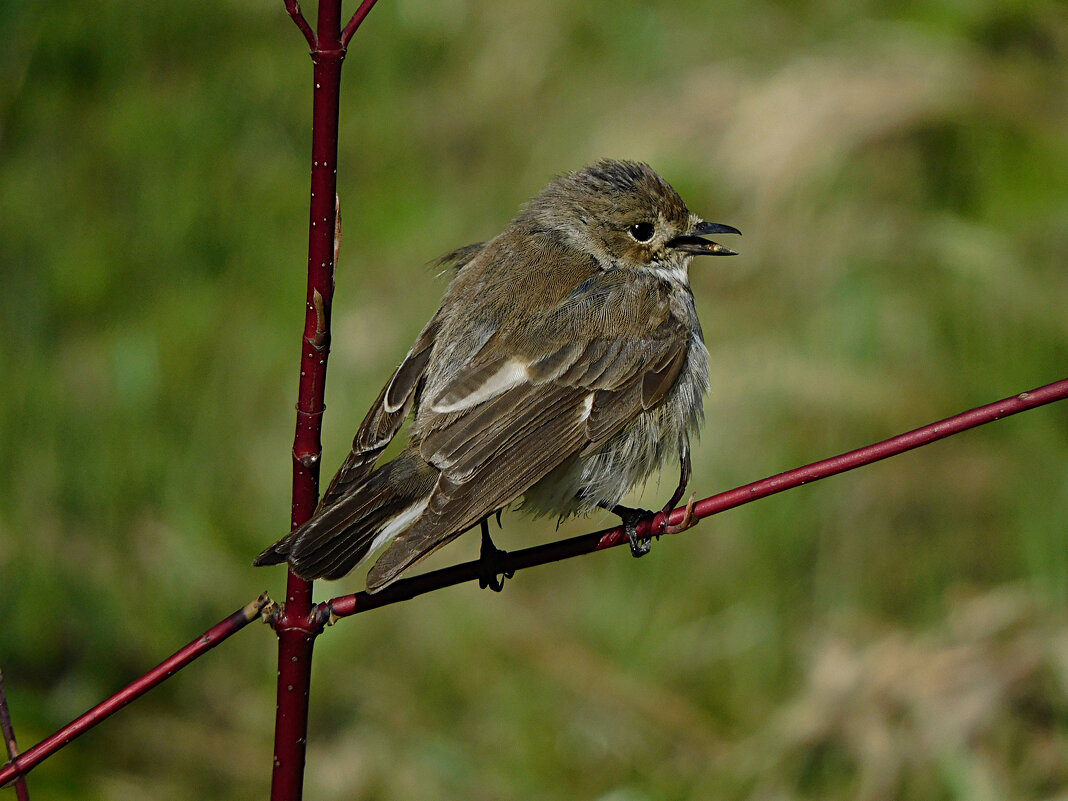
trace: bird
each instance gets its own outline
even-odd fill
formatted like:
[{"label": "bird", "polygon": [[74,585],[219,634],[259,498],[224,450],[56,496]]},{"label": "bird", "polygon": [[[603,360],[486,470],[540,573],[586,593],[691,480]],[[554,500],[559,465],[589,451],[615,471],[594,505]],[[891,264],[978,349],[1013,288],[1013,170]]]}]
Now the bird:
[{"label": "bird", "polygon": [[[709,387],[709,359],[687,274],[694,256],[737,254],[706,236],[741,233],[733,226],[708,222],[692,212],[668,182],[643,162],[604,159],[555,178],[525,205],[497,237],[453,251],[438,261],[452,277],[440,306],[380,392],[355,435],[352,449],[308,520],[257,556],[254,565],[286,563],[302,579],[338,579],[385,546],[366,578],[367,592],[379,591],[424,557],[478,524],[483,528],[483,557],[493,575],[479,583],[500,590],[487,521],[507,508],[560,520],[605,508],[620,517],[635,557],[649,551],[649,540],[637,537],[637,524],[654,513],[620,505],[624,495],[669,461],[678,459],[679,485],[662,511],[673,510],[684,494],[690,477],[690,442],[703,419],[703,397]],[[379,465],[379,457],[410,417],[407,443],[397,456]],[[683,522],[666,528],[669,533],[694,525],[692,495]]]}]

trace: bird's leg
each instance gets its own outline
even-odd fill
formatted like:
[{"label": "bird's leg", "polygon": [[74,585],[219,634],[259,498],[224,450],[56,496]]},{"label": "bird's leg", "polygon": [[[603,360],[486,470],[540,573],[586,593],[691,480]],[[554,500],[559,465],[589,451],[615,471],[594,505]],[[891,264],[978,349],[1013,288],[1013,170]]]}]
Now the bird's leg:
[{"label": "bird's leg", "polygon": [[662,512],[667,513],[673,510],[682,498],[691,475],[691,466],[688,441],[684,438],[680,445],[679,458],[680,456],[680,475],[679,484],[670,499],[663,508]]},{"label": "bird's leg", "polygon": [[[502,591],[505,580],[513,577],[514,570],[499,570],[500,558],[508,552],[497,548],[490,537],[488,521],[488,516],[480,521],[482,535],[480,553],[480,565],[479,586],[484,589],[488,588],[496,592]],[[498,511],[498,524],[500,524],[500,516]]]},{"label": "bird's leg", "polygon": [[[679,484],[672,496],[662,510],[665,515],[671,512],[679,502],[684,494],[691,474],[691,465],[688,440],[684,438],[681,443],[679,452],[680,460],[680,477]],[[683,520],[674,525],[666,524],[663,533],[668,534],[676,534],[691,528],[697,524],[698,520],[693,513],[695,495],[692,493],[688,502]]]},{"label": "bird's leg", "polygon": [[[632,555],[636,557],[642,556],[649,552],[651,545],[649,538],[639,539],[637,535],[637,526],[643,520],[656,516],[656,512],[617,505],[610,507],[602,505],[607,510],[620,517],[630,546]],[[684,495],[691,473],[691,465],[688,441],[684,439],[680,445],[680,477],[678,487],[660,512],[666,516],[673,510]],[[699,520],[693,513],[695,496],[691,494],[683,520],[676,524],[665,524],[664,529],[654,535],[679,533],[695,526]]]}]

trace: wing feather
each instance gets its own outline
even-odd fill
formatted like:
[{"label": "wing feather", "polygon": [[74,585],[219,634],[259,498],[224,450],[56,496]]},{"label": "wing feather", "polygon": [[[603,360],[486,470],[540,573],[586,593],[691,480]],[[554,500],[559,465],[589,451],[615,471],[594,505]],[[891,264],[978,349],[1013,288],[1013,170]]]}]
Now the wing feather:
[{"label": "wing feather", "polygon": [[357,484],[368,476],[379,456],[397,434],[416,401],[429,361],[435,340],[441,324],[440,311],[425,327],[405,358],[382,390],[355,434],[351,451],[321,498],[318,509],[322,510],[333,504],[345,494],[348,488]]}]

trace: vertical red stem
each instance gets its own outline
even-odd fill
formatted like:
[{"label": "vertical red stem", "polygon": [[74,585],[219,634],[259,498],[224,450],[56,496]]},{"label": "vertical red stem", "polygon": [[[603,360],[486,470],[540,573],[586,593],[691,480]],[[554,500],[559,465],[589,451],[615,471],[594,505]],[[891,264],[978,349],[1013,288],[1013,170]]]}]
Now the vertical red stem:
[{"label": "vertical red stem", "polygon": [[[296,429],[293,452],[292,527],[298,526],[311,516],[317,504],[321,447],[321,429],[329,340],[329,320],[334,281],[337,152],[341,70],[344,52],[341,36],[341,0],[319,0],[315,46],[312,50],[313,68],[313,114],[308,276]],[[312,611],[312,585],[290,572],[287,578],[286,602],[275,626],[279,638],[276,724],[271,801],[298,801],[302,797],[313,642],[323,626]]]}]

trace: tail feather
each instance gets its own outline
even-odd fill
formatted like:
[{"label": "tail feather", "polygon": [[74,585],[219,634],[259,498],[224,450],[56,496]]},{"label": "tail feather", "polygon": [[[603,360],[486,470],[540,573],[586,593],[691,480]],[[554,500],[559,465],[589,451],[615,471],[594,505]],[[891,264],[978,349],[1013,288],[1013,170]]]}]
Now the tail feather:
[{"label": "tail feather", "polygon": [[318,509],[311,519],[257,556],[254,565],[269,565],[288,561],[297,575],[309,580],[317,578],[335,579],[345,575],[367,556],[413,524],[426,507],[437,481],[439,472],[410,451],[405,451],[392,461],[375,471],[332,503]]}]

